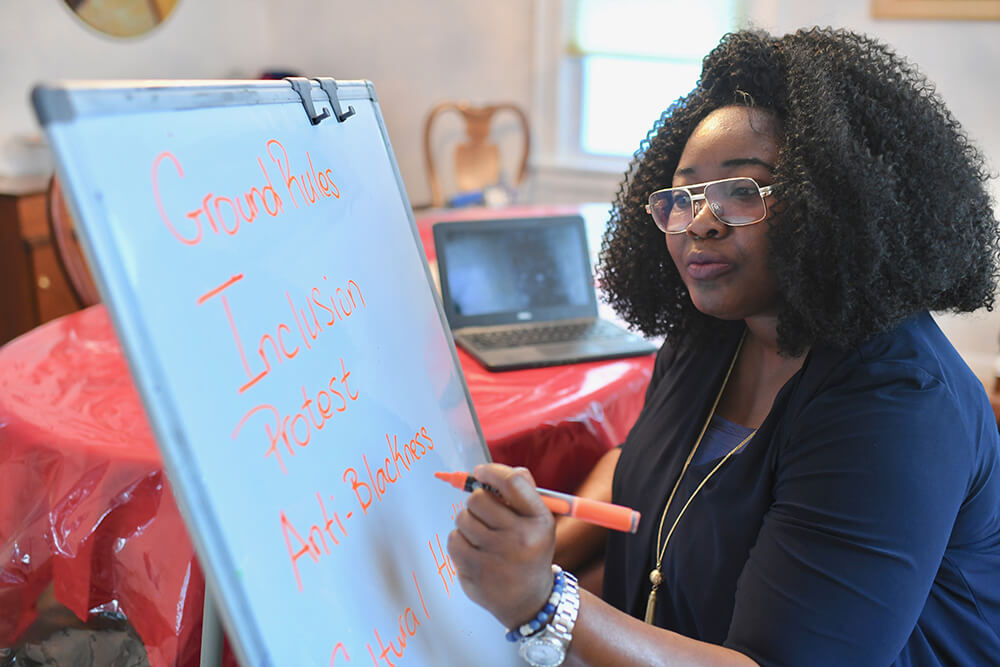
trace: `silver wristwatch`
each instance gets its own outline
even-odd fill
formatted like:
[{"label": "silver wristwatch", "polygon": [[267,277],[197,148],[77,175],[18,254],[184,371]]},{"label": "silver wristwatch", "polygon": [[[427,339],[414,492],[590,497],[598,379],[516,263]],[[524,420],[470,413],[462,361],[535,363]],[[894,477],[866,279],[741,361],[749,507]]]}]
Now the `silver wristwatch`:
[{"label": "silver wristwatch", "polygon": [[525,661],[534,667],[556,667],[564,662],[572,637],[572,633],[580,606],[580,598],[577,578],[571,573],[565,571],[565,586],[551,621],[540,631],[521,640],[519,654]]}]

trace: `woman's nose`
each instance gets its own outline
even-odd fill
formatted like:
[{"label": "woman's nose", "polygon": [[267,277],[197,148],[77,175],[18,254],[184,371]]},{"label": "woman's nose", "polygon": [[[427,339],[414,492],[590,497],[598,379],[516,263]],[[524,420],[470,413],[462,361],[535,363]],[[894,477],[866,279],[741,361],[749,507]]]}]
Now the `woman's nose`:
[{"label": "woman's nose", "polygon": [[705,200],[701,200],[693,203],[693,218],[686,231],[689,235],[701,238],[719,237],[725,234],[728,227],[717,218],[713,212],[711,204]]}]

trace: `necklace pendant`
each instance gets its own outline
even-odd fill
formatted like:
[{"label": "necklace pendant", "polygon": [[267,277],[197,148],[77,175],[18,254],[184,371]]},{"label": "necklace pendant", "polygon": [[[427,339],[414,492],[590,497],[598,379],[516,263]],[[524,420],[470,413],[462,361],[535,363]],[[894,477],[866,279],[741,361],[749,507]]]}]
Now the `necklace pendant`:
[{"label": "necklace pendant", "polygon": [[662,575],[658,567],[651,571],[649,576],[652,586],[647,602],[644,620],[646,624],[653,624],[656,602],[658,588],[662,582]]},{"label": "necklace pendant", "polygon": [[644,619],[644,623],[651,625],[654,623],[654,618],[657,594],[657,589],[655,585],[651,590],[647,602]]}]

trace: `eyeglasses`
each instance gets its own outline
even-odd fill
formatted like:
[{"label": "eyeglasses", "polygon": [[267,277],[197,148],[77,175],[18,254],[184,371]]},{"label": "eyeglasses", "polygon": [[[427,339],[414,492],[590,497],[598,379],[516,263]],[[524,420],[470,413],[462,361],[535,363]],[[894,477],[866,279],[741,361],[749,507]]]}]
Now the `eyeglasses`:
[{"label": "eyeglasses", "polygon": [[[695,201],[705,201],[715,217],[728,226],[741,226],[753,224],[764,220],[768,214],[764,198],[771,195],[772,185],[761,187],[754,179],[747,177],[735,177],[686,186],[657,190],[650,195],[646,209],[660,230],[668,234],[684,233],[695,217]],[[693,193],[691,189],[703,189],[700,194]]]}]

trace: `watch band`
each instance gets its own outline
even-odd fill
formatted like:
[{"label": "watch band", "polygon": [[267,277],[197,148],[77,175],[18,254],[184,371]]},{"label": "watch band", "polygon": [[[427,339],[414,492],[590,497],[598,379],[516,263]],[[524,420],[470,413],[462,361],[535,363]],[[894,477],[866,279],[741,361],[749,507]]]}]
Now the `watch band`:
[{"label": "watch band", "polygon": [[565,587],[565,573],[559,565],[553,563],[551,567],[554,574],[553,590],[548,600],[539,612],[527,622],[507,631],[506,636],[508,641],[517,642],[530,636],[539,631],[547,625],[554,615],[558,602]]},{"label": "watch band", "polygon": [[572,638],[572,633],[579,610],[580,600],[578,581],[572,573],[566,572],[566,584],[552,619],[542,630],[522,640],[519,649],[520,656],[533,667],[555,667],[563,663]]}]

